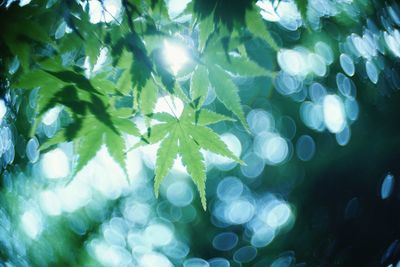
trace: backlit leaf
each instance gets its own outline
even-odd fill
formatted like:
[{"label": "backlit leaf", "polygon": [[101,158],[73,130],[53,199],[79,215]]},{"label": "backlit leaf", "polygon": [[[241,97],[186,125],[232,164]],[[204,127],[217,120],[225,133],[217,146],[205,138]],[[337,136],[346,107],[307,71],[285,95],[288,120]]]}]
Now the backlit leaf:
[{"label": "backlit leaf", "polygon": [[177,129],[178,125],[176,124],[166,138],[163,139],[157,152],[156,166],[155,170],[154,191],[156,196],[158,196],[159,189],[162,179],[166,176],[173,165],[174,161],[177,156],[178,152],[178,138],[179,134]]},{"label": "backlit leaf", "polygon": [[200,148],[191,137],[187,134],[181,132],[179,140],[180,144],[179,149],[182,157],[182,161],[188,172],[192,178],[199,192],[202,205],[205,211],[207,207],[206,200],[205,181],[206,183],[206,171],[204,159],[202,153],[200,152]]},{"label": "backlit leaf", "polygon": [[248,127],[241,104],[240,99],[238,92],[238,89],[231,79],[231,78],[224,70],[217,66],[209,66],[209,77],[211,84],[214,88],[216,93],[217,98],[224,104],[226,108],[234,113],[239,119],[246,130],[249,131]]}]

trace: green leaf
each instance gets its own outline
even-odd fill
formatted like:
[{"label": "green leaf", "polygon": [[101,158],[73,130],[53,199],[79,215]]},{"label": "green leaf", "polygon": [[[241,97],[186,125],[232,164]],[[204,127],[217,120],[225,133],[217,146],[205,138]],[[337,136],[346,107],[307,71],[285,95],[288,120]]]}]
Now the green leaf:
[{"label": "green leaf", "polygon": [[135,123],[129,119],[125,118],[112,118],[112,121],[115,126],[119,131],[135,136],[140,136],[140,132]]},{"label": "green leaf", "polygon": [[182,159],[183,164],[192,178],[199,192],[202,205],[205,211],[207,207],[206,200],[205,184],[206,178],[206,170],[203,156],[201,152],[200,153],[200,148],[190,136],[186,134],[181,132],[179,140],[180,144],[179,148]]},{"label": "green leaf", "polygon": [[128,70],[124,70],[119,78],[117,83],[116,86],[120,92],[124,94],[128,94],[131,91],[132,87],[132,75],[129,69]]},{"label": "green leaf", "polygon": [[141,110],[144,115],[147,115],[152,113],[156,103],[158,90],[156,85],[151,78],[146,83],[145,87],[142,90],[140,96],[140,104]]},{"label": "green leaf", "polygon": [[201,109],[198,113],[196,121],[197,124],[205,126],[208,125],[213,124],[224,121],[235,121],[235,120],[231,118],[221,114],[219,114],[207,109]]},{"label": "green leaf", "polygon": [[67,84],[63,82],[46,72],[41,70],[34,70],[24,74],[14,83],[12,84],[13,88],[32,89],[38,87],[42,87],[45,85],[54,86],[58,88],[63,86]]},{"label": "green leaf", "polygon": [[209,128],[203,126],[186,124],[187,130],[193,138],[199,145],[201,147],[209,151],[222,156],[227,157],[241,164],[245,164],[239,158],[232,153],[224,142],[220,138],[218,134],[217,134]]},{"label": "green leaf", "polygon": [[238,93],[238,89],[231,79],[231,78],[224,70],[217,66],[209,66],[209,79],[211,83],[215,90],[217,98],[224,104],[226,108],[234,113],[239,119],[246,130],[249,131],[249,130],[240,101],[240,98]]},{"label": "green leaf", "polygon": [[77,164],[73,176],[79,172],[82,168],[86,166],[89,161],[96,155],[99,149],[100,149],[103,142],[103,135],[102,131],[95,130],[84,136],[78,140],[77,139],[76,150],[77,154],[79,155],[78,158]]},{"label": "green leaf", "polygon": [[148,144],[154,144],[160,141],[161,140],[170,132],[174,125],[174,123],[173,123],[167,122],[169,123],[164,123],[155,125],[148,129],[148,131],[147,136],[143,137],[150,143]]},{"label": "green leaf", "polygon": [[111,115],[114,116],[118,118],[128,118],[132,117],[135,113],[135,110],[131,108],[125,107],[123,108],[119,108],[110,112]]},{"label": "green leaf", "polygon": [[125,160],[126,162],[125,147],[125,142],[123,137],[119,134],[114,132],[109,129],[108,128],[105,132],[105,143],[110,154],[113,159],[118,163],[125,173],[126,175],[127,173],[126,167]]},{"label": "green leaf", "polygon": [[278,51],[279,47],[267,29],[264,21],[259,13],[259,9],[256,5],[253,9],[249,10],[246,11],[246,26],[249,31],[254,35],[264,40],[268,44],[275,50]]},{"label": "green leaf", "polygon": [[92,34],[90,34],[86,39],[84,43],[85,45],[85,52],[89,59],[90,64],[91,68],[92,69],[96,63],[99,55],[101,44],[100,40],[96,39],[94,35]]},{"label": "green leaf", "polygon": [[178,120],[175,117],[168,113],[164,112],[160,112],[156,113],[153,113],[149,115],[150,118],[162,122],[175,122]]},{"label": "green leaf", "polygon": [[199,50],[201,53],[204,49],[209,36],[214,32],[214,14],[212,11],[212,13],[202,20],[199,24]]},{"label": "green leaf", "polygon": [[40,145],[40,151],[46,150],[47,149],[54,145],[56,145],[63,142],[67,141],[71,141],[69,140],[67,140],[64,129],[63,129],[59,131],[53,136],[53,137],[49,139],[45,142]]},{"label": "green leaf", "polygon": [[201,107],[205,100],[207,96],[208,92],[209,81],[208,78],[207,70],[205,66],[199,64],[196,69],[195,69],[191,78],[190,84],[190,88],[191,96],[192,100],[198,100],[198,102],[197,107]]},{"label": "green leaf", "polygon": [[163,178],[167,175],[169,171],[172,167],[175,159],[178,153],[178,129],[177,131],[178,124],[176,124],[166,138],[163,139],[157,152],[157,157],[155,169],[155,173],[154,190],[156,197],[158,197],[159,189],[161,183]]},{"label": "green leaf", "polygon": [[95,77],[90,80],[90,81],[94,88],[101,92],[105,94],[113,94],[117,92],[116,87],[110,80],[104,79],[97,77]]}]

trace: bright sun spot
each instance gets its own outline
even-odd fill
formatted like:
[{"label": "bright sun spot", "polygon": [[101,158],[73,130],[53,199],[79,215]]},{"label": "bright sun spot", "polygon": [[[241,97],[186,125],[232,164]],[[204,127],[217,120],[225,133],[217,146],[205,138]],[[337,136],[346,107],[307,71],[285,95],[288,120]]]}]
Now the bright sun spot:
[{"label": "bright sun spot", "polygon": [[176,75],[181,68],[182,68],[184,64],[188,62],[189,58],[187,54],[187,51],[180,45],[179,44],[170,42],[165,40],[164,43],[164,55],[166,63],[169,65],[174,75]]},{"label": "bright sun spot", "polygon": [[32,207],[26,210],[23,214],[21,218],[21,221],[22,227],[24,231],[30,238],[35,239],[39,236],[42,231],[42,227],[43,227],[42,223],[42,219],[41,215],[38,211],[38,210]]},{"label": "bright sun spot", "polygon": [[44,154],[41,163],[41,167],[44,174],[48,179],[57,179],[66,177],[70,172],[70,164],[68,159],[65,153],[62,149],[58,148],[55,149]]}]

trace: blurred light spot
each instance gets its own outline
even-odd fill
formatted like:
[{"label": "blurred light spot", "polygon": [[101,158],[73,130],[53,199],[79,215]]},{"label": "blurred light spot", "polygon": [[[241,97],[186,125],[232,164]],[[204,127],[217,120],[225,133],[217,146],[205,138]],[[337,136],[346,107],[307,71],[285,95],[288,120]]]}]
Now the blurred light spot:
[{"label": "blurred light spot", "polygon": [[188,205],[192,202],[193,198],[193,193],[191,188],[186,182],[182,181],[177,181],[179,182],[175,182],[168,186],[167,193],[166,193],[168,201],[169,201],[174,205],[179,207],[183,207]]},{"label": "blurred light spot", "polygon": [[151,210],[150,209],[149,205],[144,203],[134,203],[130,204],[130,203],[125,206],[123,213],[124,217],[130,221],[130,222],[141,225],[145,225],[147,222],[149,218]]},{"label": "blurred light spot", "polygon": [[103,230],[103,234],[104,238],[109,244],[118,246],[123,247],[125,247],[125,237],[119,232],[112,228],[108,226],[105,226]]},{"label": "blurred light spot", "polygon": [[288,267],[293,265],[295,261],[293,257],[294,256],[288,255],[286,256],[284,256],[280,257],[273,262],[270,267]]},{"label": "blurred light spot", "polygon": [[43,226],[42,217],[38,210],[32,207],[29,207],[23,214],[21,217],[21,221],[22,227],[24,231],[31,239],[35,239],[39,236],[42,231]]},{"label": "blurred light spot", "polygon": [[1,122],[2,121],[4,117],[7,112],[7,108],[3,99],[0,99],[0,124]]},{"label": "blurred light spot", "polygon": [[48,179],[56,179],[63,178],[69,175],[70,171],[70,164],[68,159],[66,155],[62,149],[58,148],[55,149],[50,151],[44,154],[41,160],[41,167],[44,174]]},{"label": "blurred light spot", "polygon": [[116,266],[114,267],[123,266],[131,266],[130,264],[132,263],[132,259],[131,255],[127,250],[120,246],[110,245],[107,243],[101,242],[96,248],[96,255],[100,262],[107,266]]},{"label": "blurred light spot", "polygon": [[290,206],[286,203],[279,201],[272,201],[272,203],[268,204],[263,211],[262,216],[265,216],[264,219],[267,224],[268,225],[273,228],[276,228],[281,226],[285,224],[289,219],[291,215],[291,211]]},{"label": "blurred light spot", "polygon": [[376,67],[371,61],[367,61],[365,67],[366,67],[366,71],[369,79],[370,79],[372,83],[376,84],[378,81],[378,75],[379,77],[378,71]]},{"label": "blurred light spot", "polygon": [[36,137],[32,137],[28,142],[26,146],[26,154],[30,162],[33,163],[37,161],[39,157],[39,143]]},{"label": "blurred light spot", "polygon": [[321,41],[320,41],[316,43],[314,47],[314,51],[319,55],[325,59],[326,64],[330,64],[333,62],[334,58],[334,56],[332,50],[329,45]]},{"label": "blurred light spot", "polygon": [[340,57],[340,64],[344,72],[349,76],[353,76],[355,72],[355,68],[354,63],[351,57],[346,54],[341,54]]},{"label": "blurred light spot", "polygon": [[297,6],[294,1],[281,1],[283,2],[274,1],[274,5],[271,1],[266,0],[257,1],[257,4],[261,9],[260,13],[265,20],[274,22],[278,22],[280,25],[288,30],[293,31],[297,30],[302,24],[302,21],[300,13],[297,8]]},{"label": "blurred light spot", "polygon": [[145,229],[144,234],[146,238],[149,242],[155,246],[164,246],[170,243],[173,237],[173,234],[170,228],[163,224],[152,224]]},{"label": "blurred light spot", "polygon": [[22,7],[27,5],[33,0],[20,0],[19,2],[19,6]]},{"label": "blurred light spot", "polygon": [[229,232],[223,232],[225,233],[221,233],[215,236],[212,242],[213,246],[218,250],[224,251],[228,251],[232,249],[237,245],[238,241],[239,240],[237,235],[235,233]]},{"label": "blurred light spot", "polygon": [[259,149],[261,153],[262,158],[264,158],[267,162],[267,164],[272,165],[276,165],[282,163],[287,157],[289,153],[289,149],[287,141],[283,138],[275,134],[269,134],[264,136],[264,140],[261,141],[260,147]]},{"label": "blurred light spot", "polygon": [[302,120],[305,124],[306,125],[312,129],[319,131],[321,131],[325,129],[324,125],[323,116],[322,106],[319,104],[315,104],[311,102],[307,101],[306,101],[301,104],[300,111],[300,115]]},{"label": "blurred light spot", "polygon": [[287,95],[292,95],[301,91],[302,87],[302,80],[296,76],[291,75],[287,73],[284,71],[280,71],[276,77],[274,81],[276,90],[281,94],[286,96]]},{"label": "blurred light spot", "polygon": [[[121,195],[123,190],[128,188],[128,182],[124,173],[121,167],[111,156],[105,146],[103,146],[97,153],[94,159],[91,160],[87,166],[78,173],[81,177],[88,176],[91,187],[95,189],[105,196],[109,199],[116,199]],[[76,177],[70,185],[78,178]]]},{"label": "blurred light spot", "polygon": [[122,8],[122,4],[120,0],[104,0],[102,1],[90,1],[84,2],[83,7],[85,8],[88,3],[89,7],[89,10],[90,22],[94,24],[101,22],[109,23],[114,22],[119,22]]},{"label": "blurred light spot", "polygon": [[246,246],[239,249],[234,253],[233,257],[236,262],[243,263],[247,263],[251,261],[256,257],[257,253],[257,249],[251,246]]},{"label": "blurred light spot", "polygon": [[299,159],[303,161],[309,161],[314,156],[315,152],[315,143],[311,136],[306,135],[302,135],[297,141],[296,146],[296,153]]},{"label": "blurred light spot", "polygon": [[241,165],[240,168],[243,175],[248,178],[254,178],[260,175],[264,169],[264,161],[254,153],[252,152],[251,152],[247,154],[241,159],[247,164],[245,165]]},{"label": "blurred light spot", "polygon": [[338,133],[342,131],[346,125],[346,123],[343,103],[339,97],[335,95],[328,95],[324,98],[323,103],[323,112],[325,124],[329,131],[333,133]]},{"label": "blurred light spot", "polygon": [[305,75],[308,69],[306,65],[306,61],[303,54],[301,52],[294,50],[285,49],[281,49],[278,53],[277,57],[278,63],[282,70],[283,70],[289,74],[294,76],[298,75],[302,76]]},{"label": "blurred light spot", "polygon": [[349,141],[351,136],[351,132],[349,127],[347,126],[345,126],[344,129],[335,135],[337,143],[342,146],[346,146]]},{"label": "blurred light spot", "polygon": [[309,88],[309,94],[312,101],[317,103],[318,102],[322,100],[326,95],[327,93],[325,87],[320,84],[321,83],[313,83]]},{"label": "blurred light spot", "polygon": [[181,68],[189,61],[189,57],[185,48],[178,44],[165,40],[164,43],[164,55],[166,62],[170,67],[174,75],[176,75]]},{"label": "blurred light spot", "polygon": [[230,202],[231,201],[239,198],[243,191],[243,185],[241,181],[238,178],[234,177],[226,177],[220,182],[219,183],[217,189],[217,195],[219,199],[226,202]]},{"label": "blurred light spot", "polygon": [[200,258],[192,258],[185,260],[183,264],[183,267],[208,267],[210,266],[208,262]]},{"label": "blurred light spot", "polygon": [[173,266],[169,259],[163,255],[159,253],[153,252],[145,254],[140,258],[139,262],[141,267],[171,267]]},{"label": "blurred light spot", "polygon": [[15,56],[11,62],[9,66],[9,74],[13,75],[14,74],[16,73],[20,66],[20,61],[18,60],[18,56]]},{"label": "blurred light spot", "polygon": [[226,209],[226,215],[227,221],[233,224],[243,224],[249,221],[250,221],[254,214],[255,210],[255,208],[253,204],[248,200],[244,198],[242,198],[233,201],[229,203]]},{"label": "blurred light spot", "polygon": [[249,127],[253,134],[258,134],[261,132],[270,130],[274,129],[275,122],[271,114],[261,109],[254,109],[249,112],[247,116],[247,120]]},{"label": "blurred light spot", "polygon": [[388,34],[387,32],[384,32],[384,39],[388,47],[391,51],[396,57],[400,57],[400,44],[392,34]]},{"label": "blurred light spot", "polygon": [[189,249],[188,245],[182,242],[174,240],[171,244],[162,248],[163,252],[169,257],[175,259],[181,259],[185,258],[188,254],[190,249]]},{"label": "blurred light spot", "polygon": [[359,210],[359,201],[357,197],[354,197],[348,202],[345,209],[345,213],[344,215],[345,219],[353,219],[356,217]]},{"label": "blurred light spot", "polygon": [[381,187],[381,197],[382,199],[386,199],[390,197],[393,191],[394,181],[394,177],[392,174],[388,173],[384,179],[382,184]]},{"label": "blurred light spot", "polygon": [[128,152],[126,156],[126,165],[128,176],[130,179],[134,179],[135,178],[139,175],[143,168],[142,163],[140,152],[140,151],[136,149]]},{"label": "blurred light spot", "polygon": [[336,82],[339,90],[341,94],[347,98],[352,100],[355,99],[356,95],[356,88],[352,80],[341,73],[338,73],[336,76]]},{"label": "blurred light spot", "polygon": [[262,226],[256,228],[251,238],[251,244],[255,247],[264,247],[268,245],[274,240],[275,236],[275,228],[270,227],[266,225],[262,225]]},{"label": "blurred light spot", "polygon": [[327,71],[327,67],[326,67],[324,58],[323,58],[317,54],[311,53],[307,55],[307,61],[312,72],[316,75],[320,77],[326,76],[325,75]]},{"label": "blurred light spot", "polygon": [[358,118],[359,110],[358,104],[356,100],[345,99],[345,109],[347,116],[350,120],[354,121]]},{"label": "blurred light spot", "polygon": [[51,125],[56,121],[61,110],[61,108],[57,106],[47,111],[44,115],[42,119],[42,122],[46,125]]},{"label": "blurred light spot", "polygon": [[221,258],[213,258],[208,261],[210,265],[210,267],[230,267],[230,263],[227,259]]},{"label": "blurred light spot", "polygon": [[158,99],[155,105],[154,112],[165,112],[177,117],[179,117],[181,114],[183,110],[184,106],[183,102],[177,97],[167,95],[159,98]]},{"label": "blurred light spot", "polygon": [[54,216],[60,215],[61,213],[61,205],[57,195],[52,191],[47,190],[49,191],[44,191],[40,193],[39,198],[42,210],[49,215]]},{"label": "blurred light spot", "polygon": [[173,19],[180,15],[185,9],[188,3],[189,3],[193,0],[166,0],[168,11],[168,13],[171,19]]},{"label": "blurred light spot", "polygon": [[63,211],[72,212],[84,206],[90,201],[91,197],[91,193],[90,189],[87,185],[83,180],[83,179],[77,176],[67,186],[55,189],[56,194],[59,198]]},{"label": "blurred light spot", "polygon": [[[235,156],[240,157],[242,151],[242,147],[241,143],[237,137],[231,133],[225,133],[221,135],[220,136],[221,140],[227,145],[228,149],[232,151]],[[214,154],[210,154],[210,162],[214,163],[217,168],[221,170],[226,171],[232,169],[235,165],[236,167],[236,162],[229,158]]]}]

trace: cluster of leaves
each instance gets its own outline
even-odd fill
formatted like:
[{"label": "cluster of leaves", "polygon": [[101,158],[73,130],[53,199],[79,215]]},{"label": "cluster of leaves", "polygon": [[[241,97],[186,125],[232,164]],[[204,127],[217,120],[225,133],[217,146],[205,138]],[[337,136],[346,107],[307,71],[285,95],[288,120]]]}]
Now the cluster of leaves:
[{"label": "cluster of leaves", "polygon": [[[127,148],[122,134],[134,135],[141,139],[137,146],[160,143],[155,169],[155,191],[157,195],[162,180],[169,172],[175,159],[180,156],[199,191],[203,207],[206,208],[205,187],[206,174],[204,161],[201,149],[216,153],[242,163],[228,148],[215,132],[207,126],[221,121],[233,119],[202,107],[210,87],[214,89],[218,100],[234,114],[244,128],[248,129],[237,87],[232,80],[232,76],[269,76],[274,75],[248,58],[244,44],[245,39],[256,37],[265,41],[274,49],[278,49],[255,5],[248,1],[241,1],[236,8],[244,14],[238,21],[226,20],[226,16],[221,16],[221,6],[224,1],[192,1],[178,18],[170,19],[164,1],[136,0],[122,0],[122,14],[111,23],[91,24],[88,13],[90,7],[87,2],[69,1],[43,1],[39,0],[21,8],[15,3],[8,8],[0,8],[0,22],[3,29],[0,33],[2,58],[17,71],[10,71],[11,86],[15,88],[30,89],[40,88],[34,124],[30,134],[34,135],[43,115],[54,106],[62,105],[72,120],[53,137],[42,145],[40,149],[45,150],[62,142],[73,141],[78,158],[72,177],[83,168],[104,144],[115,161],[125,170]],[[192,60],[177,73],[173,73],[162,57],[164,40],[179,42],[187,47]],[[164,113],[154,113],[156,100],[163,95],[172,95],[181,99],[186,105],[180,117]],[[109,51],[109,61],[98,71],[95,67],[102,49]],[[147,131],[141,134],[132,119],[136,116],[145,116]],[[190,14],[190,19],[179,19]],[[20,63],[20,67],[15,68],[16,61]],[[108,12],[104,5],[103,12]]]}]

